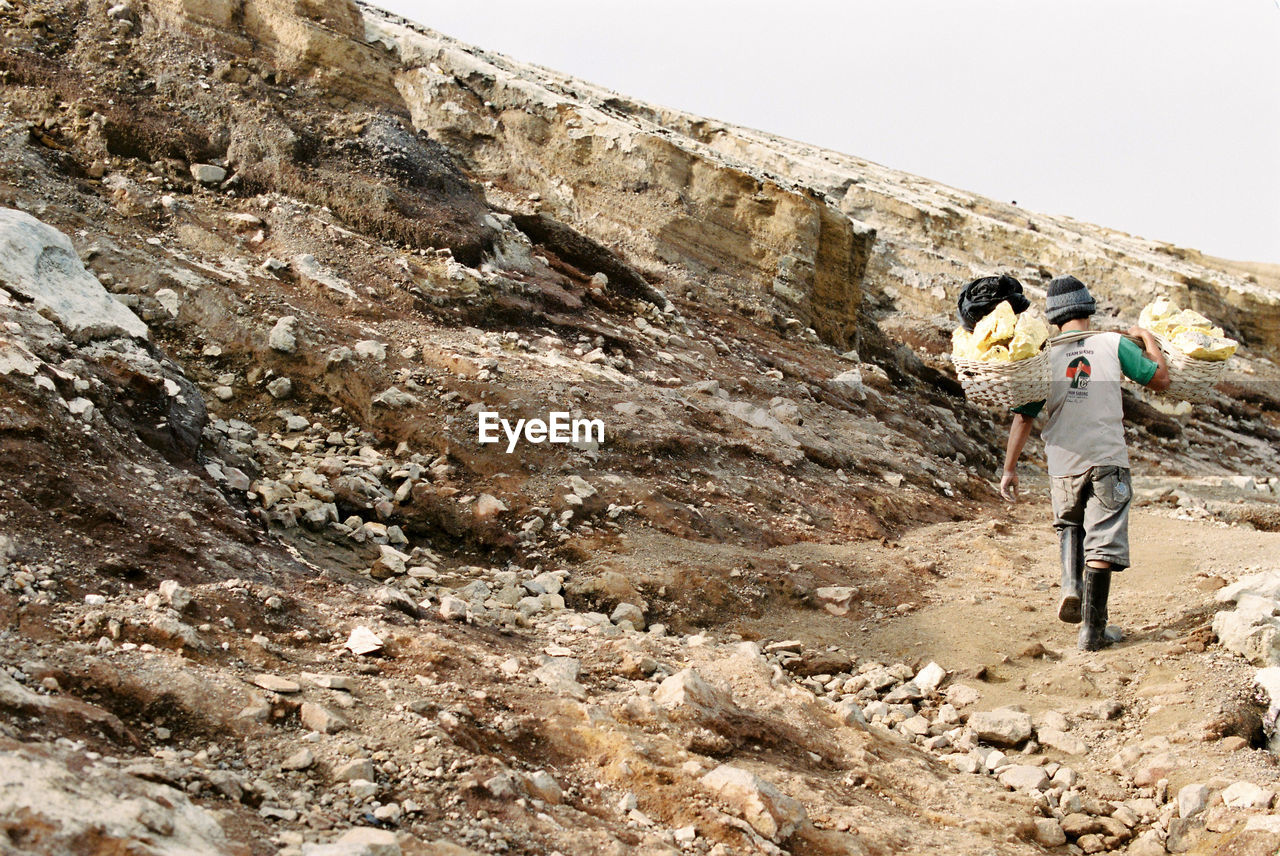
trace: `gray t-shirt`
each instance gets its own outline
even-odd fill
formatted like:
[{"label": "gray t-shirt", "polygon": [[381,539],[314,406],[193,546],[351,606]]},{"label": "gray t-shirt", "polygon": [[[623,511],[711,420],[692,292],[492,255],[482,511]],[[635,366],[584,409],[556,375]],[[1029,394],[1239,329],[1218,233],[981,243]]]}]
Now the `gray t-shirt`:
[{"label": "gray t-shirt", "polygon": [[1095,466],[1129,466],[1123,421],[1121,382],[1125,375],[1145,386],[1159,368],[1155,362],[1145,357],[1138,346],[1118,333],[1097,333],[1075,341],[1052,346],[1049,354],[1051,382],[1049,400],[1017,408],[1015,412],[1034,417],[1046,406],[1047,419],[1042,435],[1045,443],[1049,475],[1055,477],[1078,475]]}]

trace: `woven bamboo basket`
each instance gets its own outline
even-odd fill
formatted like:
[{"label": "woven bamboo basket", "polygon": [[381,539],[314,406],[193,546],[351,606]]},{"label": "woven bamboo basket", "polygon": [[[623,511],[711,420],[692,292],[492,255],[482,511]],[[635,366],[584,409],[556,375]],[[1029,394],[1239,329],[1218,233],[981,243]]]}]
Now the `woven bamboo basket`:
[{"label": "woven bamboo basket", "polygon": [[1042,349],[1037,355],[1026,359],[1010,362],[982,362],[952,357],[953,364],[967,399],[975,403],[993,407],[1012,408],[1036,401],[1047,400],[1049,391],[1049,358],[1047,349]]},{"label": "woven bamboo basket", "polygon": [[1212,390],[1222,378],[1230,359],[1219,361],[1210,361],[1189,357],[1171,346],[1165,338],[1155,333],[1155,337],[1165,357],[1171,382],[1169,387],[1157,394],[1173,398],[1181,399],[1193,403],[1201,403],[1209,401]]}]

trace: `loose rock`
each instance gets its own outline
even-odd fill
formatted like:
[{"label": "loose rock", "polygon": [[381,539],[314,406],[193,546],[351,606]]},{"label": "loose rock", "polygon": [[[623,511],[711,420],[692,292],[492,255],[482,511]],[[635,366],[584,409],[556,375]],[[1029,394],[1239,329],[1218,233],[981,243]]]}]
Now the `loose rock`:
[{"label": "loose rock", "polygon": [[781,841],[790,837],[807,818],[805,809],[799,801],[785,795],[770,783],[741,768],[723,764],[701,777],[701,783],[740,812],[745,820],[760,834],[774,841]]}]

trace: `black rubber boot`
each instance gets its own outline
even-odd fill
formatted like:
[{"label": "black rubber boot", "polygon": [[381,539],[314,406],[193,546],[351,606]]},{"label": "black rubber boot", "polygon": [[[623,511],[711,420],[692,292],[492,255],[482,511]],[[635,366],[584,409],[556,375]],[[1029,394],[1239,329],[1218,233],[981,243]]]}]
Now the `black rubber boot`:
[{"label": "black rubber boot", "polygon": [[1109,634],[1107,624],[1107,604],[1112,571],[1108,569],[1096,569],[1091,567],[1086,569],[1083,585],[1082,623],[1078,639],[1078,648],[1083,651],[1095,651],[1106,647],[1117,641],[1118,628]]},{"label": "black rubber boot", "polygon": [[1081,527],[1067,526],[1060,530],[1060,540],[1062,571],[1061,584],[1061,597],[1058,609],[1058,617],[1064,622],[1081,623],[1081,602],[1084,566],[1083,551],[1083,533]]}]

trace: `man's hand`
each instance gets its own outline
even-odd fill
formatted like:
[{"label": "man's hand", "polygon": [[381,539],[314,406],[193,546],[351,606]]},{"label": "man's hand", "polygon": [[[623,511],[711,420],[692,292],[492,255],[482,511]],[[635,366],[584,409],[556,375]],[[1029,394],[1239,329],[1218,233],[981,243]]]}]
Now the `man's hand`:
[{"label": "man's hand", "polygon": [[1138,325],[1134,325],[1126,331],[1128,335],[1141,339],[1145,349],[1150,358],[1156,362],[1158,369],[1146,386],[1152,390],[1158,392],[1169,387],[1171,382],[1166,359],[1154,334],[1149,330]]},{"label": "man's hand", "polygon": [[1029,436],[1033,423],[1033,418],[1020,413],[1015,412],[1011,425],[1000,487],[1001,496],[1010,503],[1017,502],[1018,478],[1016,468],[1018,460]]},{"label": "man's hand", "polygon": [[1153,333],[1149,330],[1138,325],[1134,325],[1127,330],[1125,334],[1142,341],[1147,352],[1154,355],[1159,352],[1159,346]]},{"label": "man's hand", "polygon": [[1015,504],[1018,500],[1018,488],[1019,480],[1016,470],[1006,470],[1003,474],[1000,485],[1000,495],[1007,501]]}]

